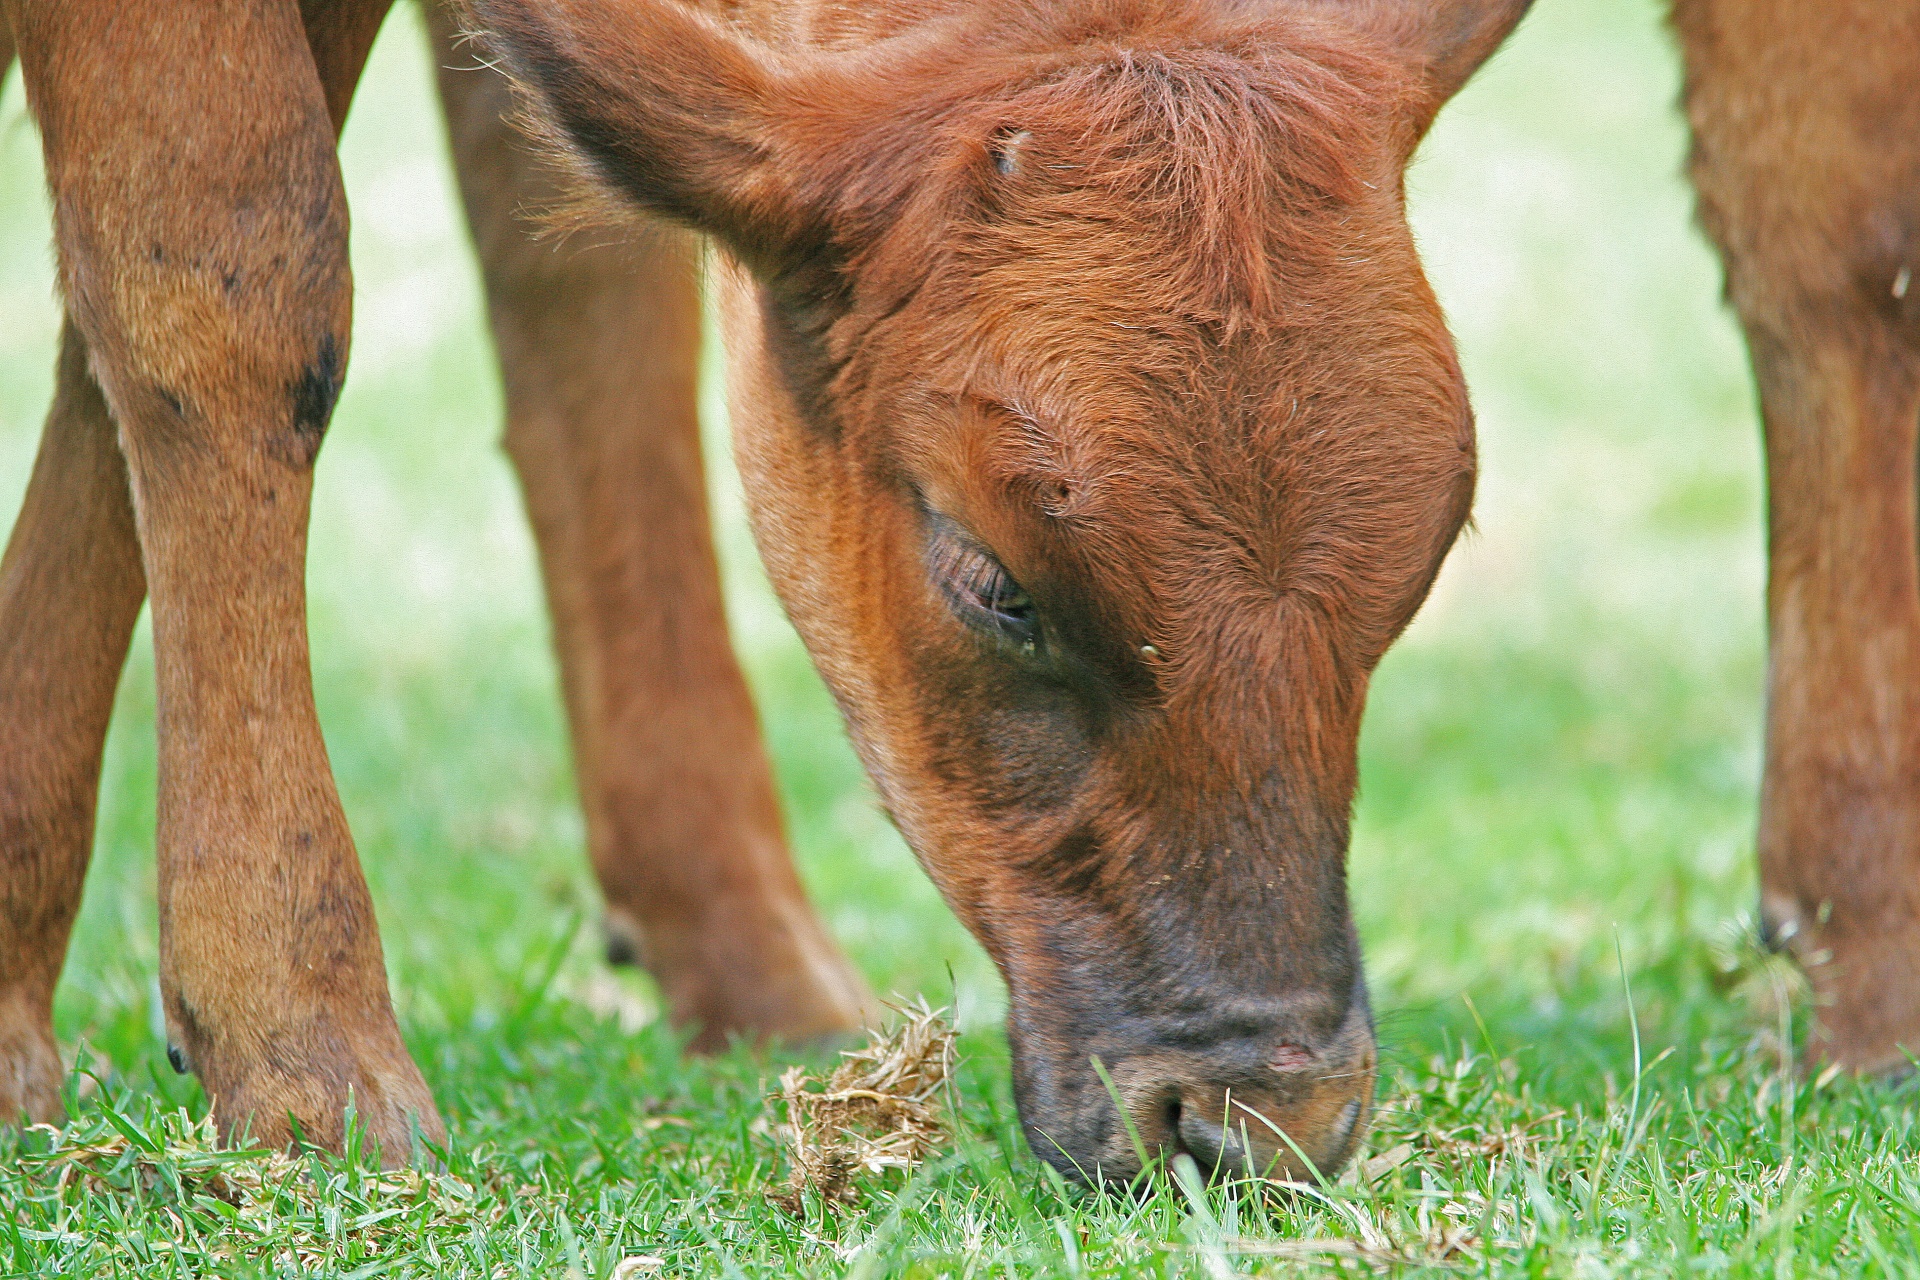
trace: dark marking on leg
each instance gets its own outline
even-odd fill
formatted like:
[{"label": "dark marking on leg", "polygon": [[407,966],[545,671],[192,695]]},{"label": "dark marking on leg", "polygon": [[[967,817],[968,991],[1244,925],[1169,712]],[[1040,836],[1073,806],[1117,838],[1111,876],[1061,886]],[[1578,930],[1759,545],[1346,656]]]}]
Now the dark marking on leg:
[{"label": "dark marking on leg", "polygon": [[330,333],[322,338],[314,358],[287,389],[291,401],[294,442],[291,452],[296,465],[310,466],[317,453],[339,393],[343,374],[342,351]]},{"label": "dark marking on leg", "polygon": [[1757,940],[1764,949],[1775,954],[1786,952],[1798,930],[1797,921],[1763,901],[1757,913],[1756,926]]},{"label": "dark marking on leg", "polygon": [[168,1060],[176,1071],[182,1074],[193,1073],[192,1047],[205,1044],[205,1035],[193,1008],[178,993],[171,993],[165,999],[169,1017]]},{"label": "dark marking on leg", "polygon": [[602,921],[607,962],[614,966],[639,966],[642,962],[641,940],[637,927],[623,916],[617,917],[610,913]]}]

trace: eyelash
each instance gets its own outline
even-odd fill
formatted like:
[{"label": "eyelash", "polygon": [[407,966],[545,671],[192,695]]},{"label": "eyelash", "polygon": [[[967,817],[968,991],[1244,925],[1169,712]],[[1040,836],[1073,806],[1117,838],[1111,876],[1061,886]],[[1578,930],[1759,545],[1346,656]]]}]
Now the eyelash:
[{"label": "eyelash", "polygon": [[949,537],[937,537],[928,559],[936,582],[964,620],[977,626],[990,628],[1001,636],[1020,645],[1023,651],[1032,652],[1039,634],[1033,599],[988,554]]}]

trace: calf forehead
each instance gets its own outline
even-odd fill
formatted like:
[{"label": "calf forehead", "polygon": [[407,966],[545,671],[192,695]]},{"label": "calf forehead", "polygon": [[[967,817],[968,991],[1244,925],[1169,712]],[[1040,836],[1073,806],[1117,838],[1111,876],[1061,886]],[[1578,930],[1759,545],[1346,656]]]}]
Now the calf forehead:
[{"label": "calf forehead", "polygon": [[1466,437],[1466,396],[1443,329],[1416,316],[1379,317],[1378,323],[1298,329],[1267,328],[1226,341],[1198,326],[1141,324],[1059,307],[1000,311],[983,319],[989,354],[964,360],[940,400],[955,407],[945,465],[967,474],[980,497],[1025,500],[1048,517],[1075,525],[1152,520],[1216,534],[1260,524],[1285,510],[1322,507],[1330,493],[1354,504],[1454,472]]},{"label": "calf forehead", "polygon": [[1010,308],[1031,320],[1203,327],[1227,331],[1300,321],[1335,276],[1372,261],[1372,242],[1400,227],[1398,153],[1390,123],[1403,88],[1400,70],[1318,29],[1241,25],[1215,30],[1217,16],[1171,24],[1153,19],[1150,5],[1114,30],[1029,55],[1002,50],[982,57],[999,69],[941,108],[909,200],[879,241],[858,248],[856,274],[870,314],[894,313],[905,296],[936,282],[949,310]]},{"label": "calf forehead", "polygon": [[1333,209],[1274,215],[1313,225],[1281,250],[1267,243],[1239,285],[1234,263],[1199,246],[1177,217],[1134,226],[1125,219],[1022,219],[975,232],[927,280],[916,305],[900,312],[911,379],[953,400],[986,407],[967,418],[980,436],[968,450],[1000,471],[1065,482],[1102,468],[1130,475],[1196,469],[1212,491],[1258,489],[1310,458],[1330,457],[1387,418],[1406,439],[1454,435],[1465,403],[1442,319],[1421,272],[1395,199],[1374,199]]},{"label": "calf forehead", "polygon": [[[1180,350],[1222,335],[1310,324],[1309,310],[1325,305],[1337,280],[1381,272],[1380,245],[1399,225],[1392,199],[1297,199],[1273,189],[1270,159],[1257,155],[1193,155],[1155,139],[1121,161],[1079,153],[1072,141],[1034,142],[1022,163],[1068,171],[1028,181],[1020,174],[990,179],[1020,189],[998,192],[999,206],[969,223],[936,232],[953,276],[976,306],[1027,311],[1036,322],[1081,328],[1078,340],[1112,348],[1137,347],[1140,334]],[[1203,167],[1242,172],[1244,181],[1230,183],[1180,172]]]},{"label": "calf forehead", "polygon": [[1156,269],[1133,280],[1136,296],[1146,285],[1166,311],[1232,324],[1270,307],[1294,264],[1324,260],[1346,237],[1357,205],[1394,184],[1383,107],[1392,97],[1385,68],[1350,49],[1328,46],[1297,48],[1297,32],[1221,34],[1219,44],[1095,44],[1081,60],[1045,74],[1001,100],[982,105],[972,125],[985,128],[991,166],[974,168],[977,200],[967,202],[984,253],[1109,277],[1149,261]]}]

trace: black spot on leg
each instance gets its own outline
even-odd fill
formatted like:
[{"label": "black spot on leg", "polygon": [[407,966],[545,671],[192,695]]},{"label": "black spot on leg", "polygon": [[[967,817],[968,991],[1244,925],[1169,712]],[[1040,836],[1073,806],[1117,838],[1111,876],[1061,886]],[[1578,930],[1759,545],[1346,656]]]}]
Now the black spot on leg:
[{"label": "black spot on leg", "polygon": [[310,464],[317,453],[339,393],[343,372],[340,346],[330,334],[323,337],[313,359],[289,387],[297,458],[303,464]]},{"label": "black spot on leg", "polygon": [[618,967],[635,966],[640,965],[640,956],[632,938],[627,932],[607,928],[604,933],[606,960],[609,965]]},{"label": "black spot on leg", "polygon": [[193,1050],[205,1044],[206,1038],[196,1012],[185,999],[175,994],[167,998],[170,1031],[178,1032],[178,1041],[169,1033],[167,1045],[167,1059],[177,1073],[184,1075],[194,1073]]},{"label": "black spot on leg", "polygon": [[602,924],[608,964],[618,966],[642,966],[645,962],[643,938],[637,925],[623,910],[611,909],[603,917]]},{"label": "black spot on leg", "polygon": [[1756,924],[1757,941],[1768,951],[1777,954],[1787,952],[1798,929],[1798,922],[1786,917],[1777,911],[1769,909],[1769,904],[1763,902],[1757,913]]},{"label": "black spot on leg", "polygon": [[322,338],[315,357],[291,388],[295,429],[303,434],[319,437],[324,431],[339,393],[342,372],[339,349],[331,334]]}]

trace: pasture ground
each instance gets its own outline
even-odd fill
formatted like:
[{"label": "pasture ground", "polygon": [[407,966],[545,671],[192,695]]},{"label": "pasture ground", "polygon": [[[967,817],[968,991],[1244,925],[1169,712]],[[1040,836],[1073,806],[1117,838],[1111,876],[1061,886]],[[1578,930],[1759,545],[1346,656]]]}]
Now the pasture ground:
[{"label": "pasture ground", "polygon": [[[1484,466],[1477,529],[1453,555],[1434,599],[1379,673],[1369,717],[1352,870],[1387,1062],[1367,1170],[1277,1204],[1173,1181],[1134,1201],[1065,1188],[1024,1151],[1009,1099],[997,980],[875,809],[830,705],[760,579],[725,465],[714,477],[737,636],[771,731],[796,845],[816,899],[876,988],[956,1005],[963,1028],[958,1145],[919,1175],[876,1177],[861,1208],[793,1219],[770,1200],[784,1170],[764,1094],[790,1059],[746,1050],[688,1063],[649,1013],[648,983],[602,966],[529,543],[496,438],[499,408],[470,260],[454,217],[414,12],[392,19],[344,140],[360,287],[352,376],[319,468],[311,573],[316,686],[328,741],[380,911],[402,1024],[454,1132],[445,1173],[378,1179],[349,1160],[276,1166],[212,1154],[193,1128],[202,1095],[166,1067],[154,979],[153,682],[144,631],[129,669],[108,756],[96,865],[58,1007],[58,1031],[82,1064],[69,1130],[0,1138],[0,1273],[24,1276],[290,1273],[610,1276],[624,1257],[658,1258],[662,1275],[1210,1275],[1392,1267],[1537,1276],[1910,1274],[1920,1268],[1920,1190],[1913,1088],[1795,1077],[1788,1065],[1807,1013],[1793,973],[1748,942],[1762,660],[1759,448],[1743,358],[1680,180],[1677,72],[1654,0],[1545,0],[1511,47],[1444,117],[1411,178],[1418,229],[1461,341],[1480,413]],[[56,324],[36,145],[15,79],[0,110],[0,525],[16,510],[46,400]]]}]

